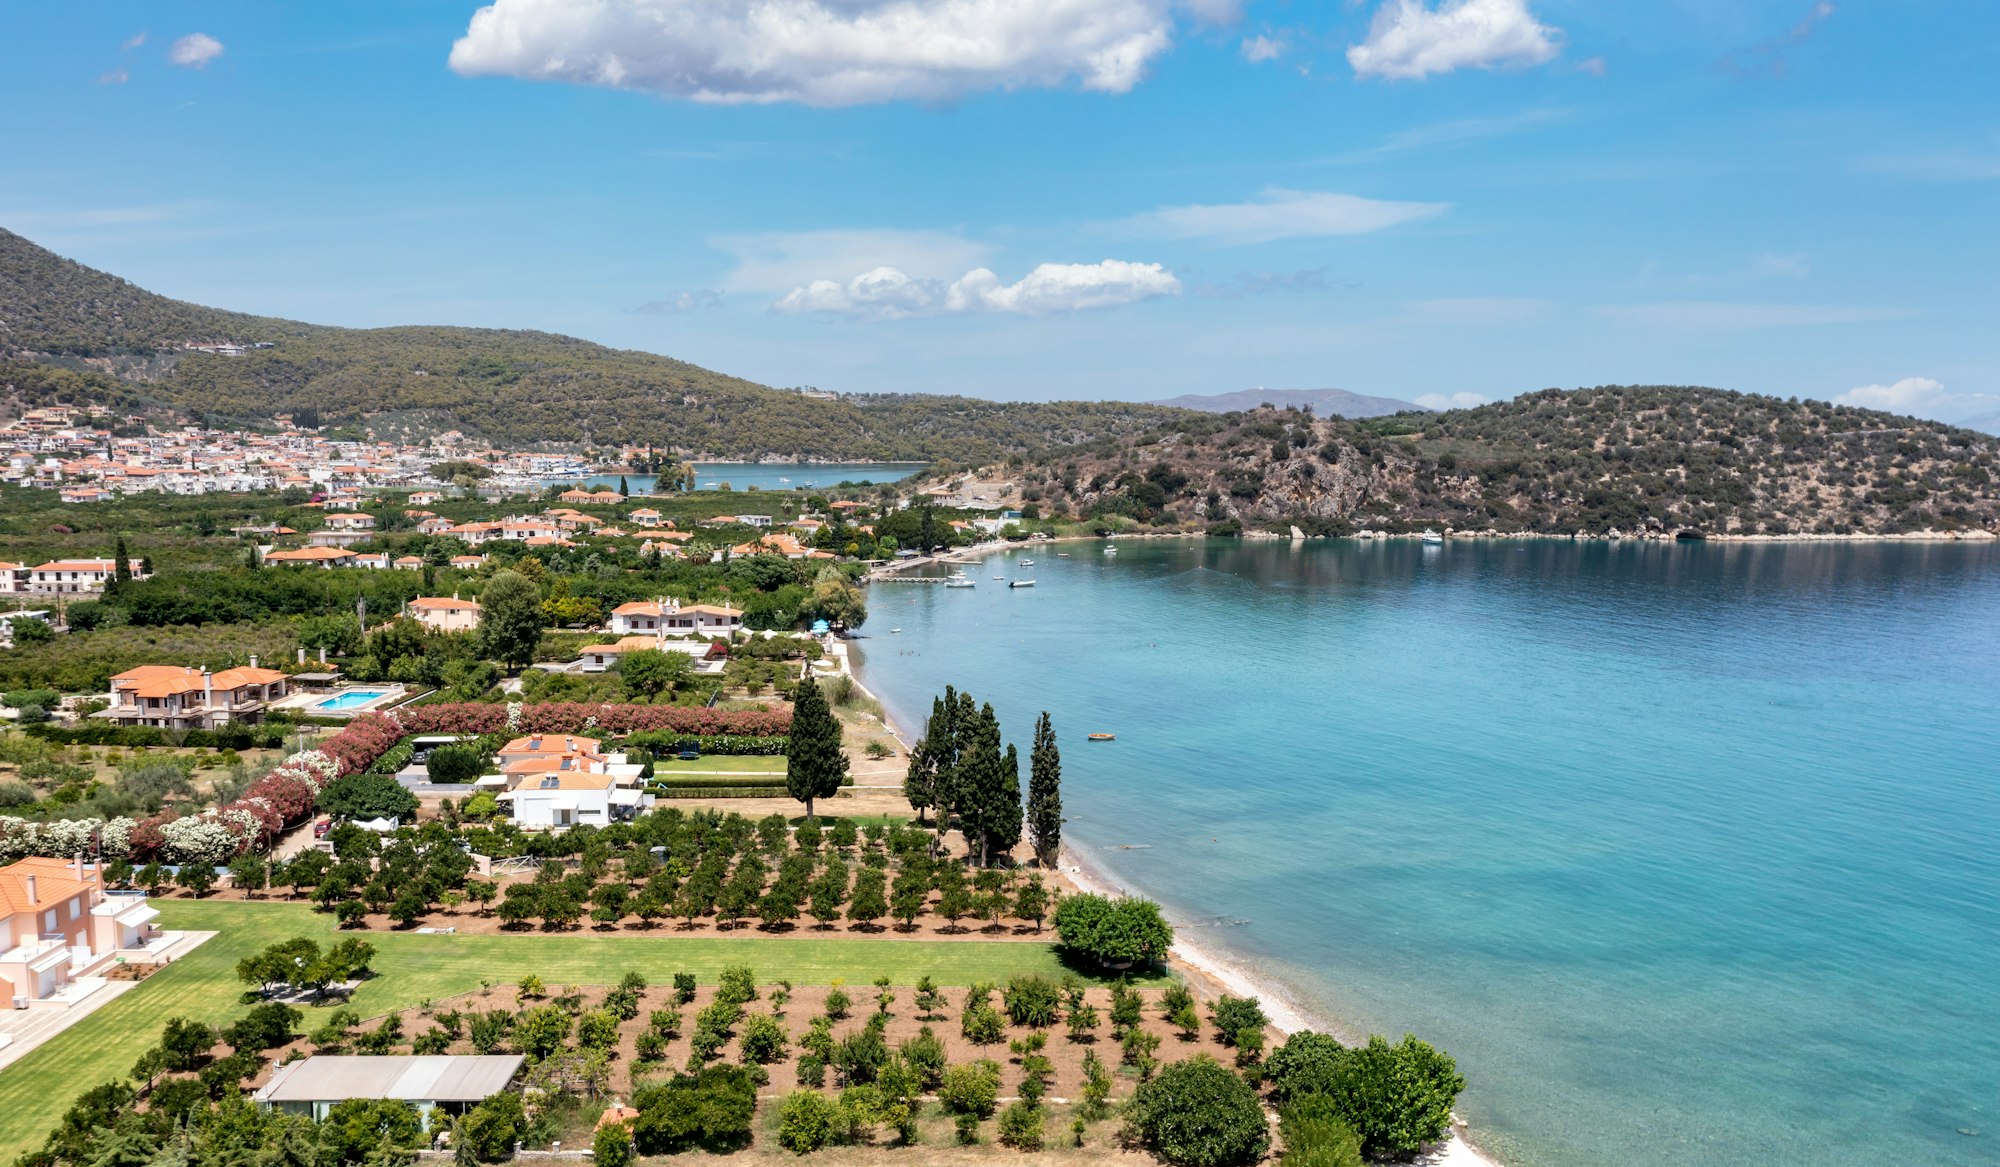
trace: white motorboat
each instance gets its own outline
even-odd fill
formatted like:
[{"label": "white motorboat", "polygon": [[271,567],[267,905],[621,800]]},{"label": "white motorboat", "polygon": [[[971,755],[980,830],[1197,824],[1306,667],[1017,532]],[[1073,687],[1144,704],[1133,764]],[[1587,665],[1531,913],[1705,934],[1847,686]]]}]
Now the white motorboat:
[{"label": "white motorboat", "polygon": [[1021,561],[1021,567],[1031,567],[1035,566],[1035,561],[1031,559],[1025,559]]},{"label": "white motorboat", "polygon": [[943,586],[947,588],[972,588],[976,586],[976,582],[964,576],[955,576],[948,579]]},{"label": "white motorboat", "polygon": [[1434,530],[1426,529],[1422,534],[1422,542],[1429,545],[1439,545],[1443,544],[1444,540],[1443,536]]},{"label": "white motorboat", "polygon": [[1035,586],[1035,581],[1030,579],[1011,580],[1007,585],[1011,588],[1029,588]]},{"label": "white motorboat", "polygon": [[1102,553],[1107,556],[1114,556],[1118,554],[1117,548],[1114,546],[1107,546]]}]

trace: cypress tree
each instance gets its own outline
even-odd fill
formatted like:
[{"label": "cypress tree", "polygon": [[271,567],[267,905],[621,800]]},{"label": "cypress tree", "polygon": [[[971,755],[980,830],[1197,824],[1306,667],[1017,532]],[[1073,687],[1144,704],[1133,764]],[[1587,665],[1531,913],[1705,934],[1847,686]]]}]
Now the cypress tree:
[{"label": "cypress tree", "polygon": [[904,787],[906,798],[917,812],[919,826],[924,825],[924,814],[927,808],[937,804],[940,754],[949,746],[949,718],[944,698],[934,698],[933,707],[926,725],[925,736],[911,749]]},{"label": "cypress tree", "polygon": [[832,713],[816,682],[807,677],[795,689],[793,716],[788,738],[786,784],[791,796],[805,805],[807,820],[813,820],[815,800],[837,795],[849,764],[841,750],[842,726]]},{"label": "cypress tree", "polygon": [[1007,855],[1022,840],[1023,816],[1019,761],[1016,747],[1010,743],[1006,748],[999,774],[999,781],[992,796],[990,813],[985,824],[986,838],[985,850],[991,855]]},{"label": "cypress tree", "polygon": [[629,497],[630,492],[626,476],[621,474],[619,481],[618,492],[621,497]]},{"label": "cypress tree", "polygon": [[1063,818],[1060,789],[1061,767],[1059,752],[1049,715],[1045,710],[1038,719],[1031,755],[1031,772],[1027,804],[1027,830],[1040,866],[1046,869],[1055,867],[1060,849]]},{"label": "cypress tree", "polygon": [[131,566],[125,539],[121,534],[117,539],[115,545],[114,578],[115,582],[122,583],[130,581],[132,577]]},{"label": "cypress tree", "polygon": [[1002,753],[998,719],[989,703],[974,714],[969,728],[961,734],[961,760],[958,768],[959,816],[969,850],[976,847],[981,866],[988,865],[994,844],[1008,836],[1011,817],[1013,838],[1019,839],[1020,806],[1017,768],[1010,781],[1007,758]]}]

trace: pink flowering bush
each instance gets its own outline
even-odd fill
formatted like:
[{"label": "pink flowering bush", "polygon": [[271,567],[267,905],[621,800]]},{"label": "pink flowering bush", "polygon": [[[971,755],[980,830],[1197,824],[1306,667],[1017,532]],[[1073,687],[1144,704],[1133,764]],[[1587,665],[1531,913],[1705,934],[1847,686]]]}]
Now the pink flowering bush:
[{"label": "pink flowering bush", "polygon": [[339,766],[339,775],[363,772],[379,758],[399,742],[406,732],[403,726],[392,716],[380,713],[368,713],[356,717],[321,747],[321,751],[335,760]]}]

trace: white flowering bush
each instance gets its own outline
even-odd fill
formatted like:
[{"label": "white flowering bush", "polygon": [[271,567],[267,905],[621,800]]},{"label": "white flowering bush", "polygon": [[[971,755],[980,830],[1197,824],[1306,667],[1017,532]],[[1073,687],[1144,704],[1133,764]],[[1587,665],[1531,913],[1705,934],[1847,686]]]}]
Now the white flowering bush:
[{"label": "white flowering bush", "polygon": [[0,816],[0,864],[30,857],[69,858],[79,853],[102,856],[106,859],[124,858],[128,853],[134,821],[130,818],[62,820],[39,822],[12,816]]},{"label": "white flowering bush", "polygon": [[506,722],[507,728],[510,733],[518,731],[521,719],[523,703],[519,702],[512,702],[507,705]]},{"label": "white flowering bush", "polygon": [[204,815],[178,819],[163,823],[160,828],[163,838],[163,856],[168,862],[177,864],[192,863],[215,865],[226,864],[238,854],[239,838],[220,818]]}]

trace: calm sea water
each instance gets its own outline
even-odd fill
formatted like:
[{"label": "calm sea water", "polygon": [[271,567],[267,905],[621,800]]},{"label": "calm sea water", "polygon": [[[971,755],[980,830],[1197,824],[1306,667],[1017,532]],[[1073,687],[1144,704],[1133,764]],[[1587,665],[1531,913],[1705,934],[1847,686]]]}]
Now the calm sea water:
[{"label": "calm sea water", "polygon": [[[994,703],[1024,753],[1035,713],[1050,709],[1063,740],[1069,830],[1121,883],[1162,900],[1195,940],[1236,953],[1351,1030],[1419,1034],[1454,1053],[1472,1084],[1462,1104],[1477,1141],[1515,1165],[1998,1164],[2000,1150],[2000,548],[1950,545],[1768,547],[1681,544],[1125,543],[1114,559],[1089,542],[1002,555],[972,569],[976,590],[889,584],[872,589],[864,672],[900,726],[920,726],[932,694],[951,681]],[[1006,590],[993,574],[1034,575],[1037,588]]]},{"label": "calm sea water", "polygon": [[[804,464],[796,465],[765,463],[695,463],[698,488],[710,488],[709,483],[724,484],[739,491],[754,487],[760,490],[787,490],[812,486],[821,490],[842,482],[859,483],[895,482],[922,469],[925,463]],[[650,493],[657,478],[653,475],[633,474],[624,476],[633,494]],[[617,488],[620,475],[598,475],[584,481],[589,489]]]}]

